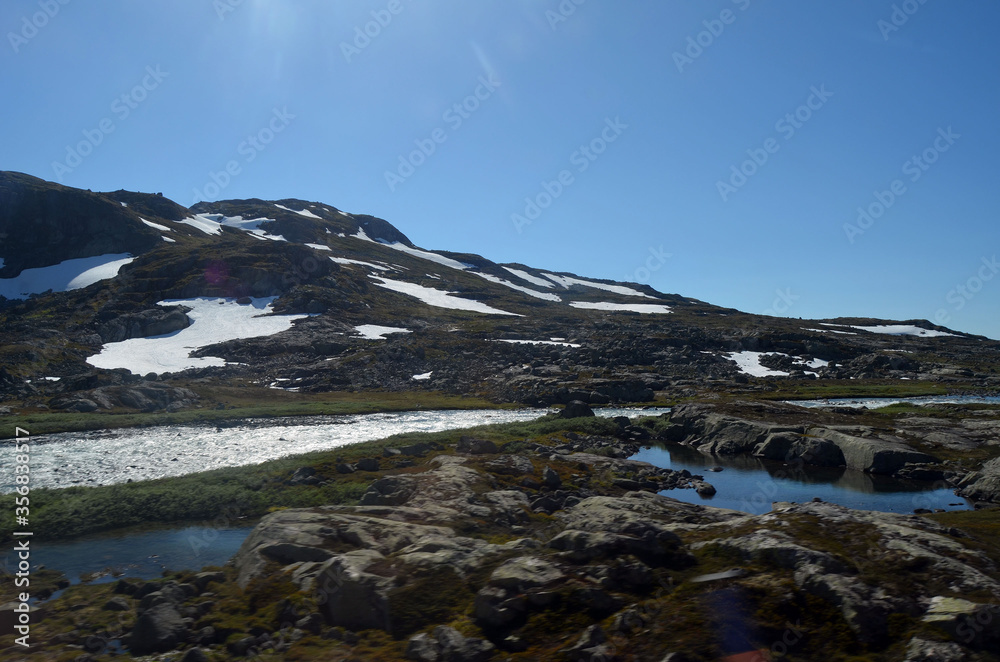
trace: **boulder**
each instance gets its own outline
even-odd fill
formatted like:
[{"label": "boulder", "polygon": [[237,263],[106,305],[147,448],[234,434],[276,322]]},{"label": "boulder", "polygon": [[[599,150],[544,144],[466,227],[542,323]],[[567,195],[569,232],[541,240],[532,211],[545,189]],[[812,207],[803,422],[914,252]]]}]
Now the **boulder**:
[{"label": "boulder", "polygon": [[564,573],[553,563],[538,557],[525,556],[512,559],[499,566],[490,576],[489,584],[516,592],[523,592],[527,590],[544,586],[558,581],[564,577]]},{"label": "boulder", "polygon": [[593,417],[595,416],[594,412],[586,403],[579,400],[572,400],[557,414],[562,418],[570,418]]},{"label": "boulder", "polygon": [[142,655],[170,651],[187,638],[187,626],[174,605],[164,602],[150,607],[140,614],[132,631],[127,638],[127,644],[131,653],[135,655]]},{"label": "boulder", "polygon": [[959,489],[955,492],[960,496],[978,501],[1000,503],[1000,458],[995,458],[983,464],[979,470],[966,475],[959,483]]},{"label": "boulder", "polygon": [[389,578],[364,572],[368,567],[385,557],[373,550],[359,550],[336,556],[323,564],[317,578],[317,601],[327,622],[335,626],[341,626],[351,630],[378,629],[391,632],[391,623],[388,594],[395,583]]},{"label": "boulder", "polygon": [[896,443],[876,438],[859,437],[837,430],[826,428],[811,428],[807,434],[833,442],[843,454],[845,465],[849,468],[874,474],[892,474],[908,463],[919,464],[933,464],[940,461],[933,456],[914,450],[903,443]]},{"label": "boulder", "polygon": [[498,453],[498,449],[495,443],[491,441],[482,439],[478,439],[468,436],[463,435],[460,439],[456,447],[457,452],[461,453],[478,454],[493,454]]},{"label": "boulder", "polygon": [[996,651],[1000,645],[1000,608],[996,605],[975,603],[964,599],[935,596],[921,620],[926,624],[943,630],[955,641],[974,649]]},{"label": "boulder", "polygon": [[388,476],[375,481],[370,485],[360,501],[361,505],[401,505],[407,502],[414,492],[416,488],[415,480],[411,476],[403,475],[399,476]]}]

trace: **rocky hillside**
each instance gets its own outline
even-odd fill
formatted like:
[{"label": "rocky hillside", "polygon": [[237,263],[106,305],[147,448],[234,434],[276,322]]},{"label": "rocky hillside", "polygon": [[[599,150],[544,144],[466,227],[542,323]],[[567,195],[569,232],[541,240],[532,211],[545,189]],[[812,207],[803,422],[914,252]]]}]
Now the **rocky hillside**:
[{"label": "rocky hillside", "polygon": [[[811,384],[889,383],[911,388],[996,389],[1000,382],[1000,343],[913,320],[899,322],[857,318],[811,321],[750,315],[632,283],[610,282],[518,264],[498,264],[476,254],[421,250],[388,221],[305,200],[234,200],[183,207],[158,194],[80,191],[16,173],[0,172],[0,293],[0,404],[23,412],[51,408],[70,411],[133,409],[136,402],[151,410],[218,406],[205,385],[234,385],[264,394],[269,389],[311,394],[372,389],[476,394],[498,402],[563,403],[576,399],[594,404],[674,399],[717,390],[744,392],[809,389]],[[199,299],[229,300],[234,320],[252,305],[286,323],[283,331],[220,333],[227,320],[197,321]],[[160,388],[164,398],[101,398],[97,388],[126,390]],[[128,343],[150,337],[145,361],[120,358],[139,355]],[[168,348],[170,334],[177,335],[179,347]]]},{"label": "rocky hillside", "polygon": [[[1000,556],[994,510],[921,516],[857,511],[826,503],[775,503],[768,514],[754,515],[685,503],[656,493],[676,489],[709,489],[703,478],[627,459],[646,440],[667,438],[697,419],[709,423],[691,442],[715,443],[711,427],[722,419],[688,413],[673,422],[552,418],[530,434],[440,435],[433,441],[402,444],[378,442],[313,456],[310,463],[269,478],[300,494],[347,482],[364,486],[357,503],[277,510],[262,519],[227,567],[169,574],[161,580],[75,586],[36,613],[34,659],[106,660],[120,657],[119,643],[132,655],[152,660],[412,660],[420,662],[518,660],[693,662],[726,659],[936,662],[1000,660],[1000,630],[996,616]],[[0,659],[23,659],[21,650],[6,649]],[[729,429],[729,439],[753,437],[745,425],[742,436]]]}]

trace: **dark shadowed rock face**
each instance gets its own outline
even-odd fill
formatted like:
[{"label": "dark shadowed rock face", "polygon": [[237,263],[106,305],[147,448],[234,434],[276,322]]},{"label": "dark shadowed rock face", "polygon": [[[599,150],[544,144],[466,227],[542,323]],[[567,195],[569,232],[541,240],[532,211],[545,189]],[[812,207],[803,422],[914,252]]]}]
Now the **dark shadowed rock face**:
[{"label": "dark shadowed rock face", "polygon": [[80,191],[18,173],[0,172],[0,227],[5,265],[0,271],[0,277],[15,277],[22,269],[48,266],[69,259],[116,253],[142,254],[163,243],[158,231],[142,223],[134,212],[101,194]]}]

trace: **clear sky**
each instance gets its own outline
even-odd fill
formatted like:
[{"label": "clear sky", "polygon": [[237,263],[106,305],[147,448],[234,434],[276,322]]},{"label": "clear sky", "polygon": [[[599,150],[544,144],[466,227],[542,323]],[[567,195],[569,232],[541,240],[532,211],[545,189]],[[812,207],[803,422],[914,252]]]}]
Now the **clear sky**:
[{"label": "clear sky", "polygon": [[0,72],[4,97],[0,112],[0,166],[80,188],[160,192],[187,206],[199,199],[299,197],[386,218],[422,247],[480,253],[494,260],[651,284],[655,288],[753,312],[803,317],[863,316],[930,319],[957,329],[1000,338],[999,187],[1000,110],[1000,6],[994,0],[873,0],[817,1],[701,0],[614,2],[610,0],[486,0],[474,2],[214,0],[5,0],[0,8]]}]

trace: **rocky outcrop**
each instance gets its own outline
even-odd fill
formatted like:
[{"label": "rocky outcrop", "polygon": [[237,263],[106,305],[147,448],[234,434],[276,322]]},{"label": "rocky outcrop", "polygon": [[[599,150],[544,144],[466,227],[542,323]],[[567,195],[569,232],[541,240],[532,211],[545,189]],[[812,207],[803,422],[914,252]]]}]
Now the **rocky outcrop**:
[{"label": "rocky outcrop", "polygon": [[128,385],[100,387],[96,389],[75,392],[54,398],[50,403],[53,408],[69,411],[88,412],[104,409],[108,410],[118,407],[125,407],[145,412],[162,411],[175,411],[194,405],[200,398],[194,391],[157,382],[141,381]]},{"label": "rocky outcrop", "polygon": [[907,465],[925,465],[939,462],[938,458],[926,453],[914,450],[900,437],[876,433],[869,428],[851,427],[792,426],[742,418],[720,413],[712,405],[694,404],[677,407],[671,414],[671,421],[683,428],[683,437],[680,441],[705,453],[724,455],[745,454],[785,462],[795,461],[820,466],[839,466],[874,474],[894,474]]},{"label": "rocky outcrop", "polygon": [[959,488],[955,493],[961,496],[978,501],[1000,503],[1000,458],[995,458],[983,464],[979,470],[966,475],[959,483]]},{"label": "rocky outcrop", "polygon": [[190,320],[185,313],[188,309],[181,306],[166,306],[142,311],[137,313],[117,316],[100,324],[97,331],[103,343],[117,342],[132,338],[138,338],[168,334],[186,328],[190,325]]}]

